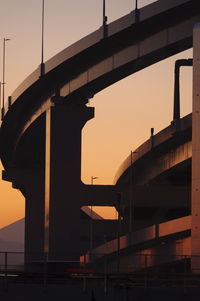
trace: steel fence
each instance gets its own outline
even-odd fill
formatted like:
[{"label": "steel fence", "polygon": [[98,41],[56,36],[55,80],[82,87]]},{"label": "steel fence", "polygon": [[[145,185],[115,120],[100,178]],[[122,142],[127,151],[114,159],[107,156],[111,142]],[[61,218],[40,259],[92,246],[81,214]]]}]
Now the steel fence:
[{"label": "steel fence", "polygon": [[[141,254],[133,254],[121,257],[116,255],[112,256],[105,254],[89,254],[80,257],[81,261],[64,260],[66,261],[56,260],[50,260],[47,253],[42,255],[43,260],[31,261],[26,261],[24,253],[20,252],[0,252],[0,282],[3,287],[7,289],[9,282],[32,283],[38,283],[45,287],[51,283],[63,283],[72,279],[82,283],[82,290],[85,291],[89,285],[96,281],[100,282],[106,294],[109,285],[119,285],[129,287],[175,287],[183,288],[185,290],[190,287],[200,287],[200,273],[192,273],[190,265],[192,256],[188,255],[163,255]],[[200,256],[195,256],[194,260],[200,260]]]}]

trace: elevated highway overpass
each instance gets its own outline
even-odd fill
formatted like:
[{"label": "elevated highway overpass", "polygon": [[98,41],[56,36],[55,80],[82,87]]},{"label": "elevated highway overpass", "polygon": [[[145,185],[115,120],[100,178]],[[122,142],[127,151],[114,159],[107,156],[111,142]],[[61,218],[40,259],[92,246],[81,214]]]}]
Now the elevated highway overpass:
[{"label": "elevated highway overpass", "polygon": [[[151,137],[133,152],[133,156],[128,156],[119,169],[116,175],[116,190],[120,191],[121,197],[118,201],[117,209],[120,215],[116,227],[118,233],[117,237],[93,249],[92,252],[85,253],[80,259],[96,270],[102,273],[106,263],[107,273],[131,273],[135,271],[150,268],[167,265],[174,267],[181,262],[188,266],[188,262],[192,259],[191,236],[192,223],[191,208],[191,169],[192,151],[191,120],[192,115],[190,114],[179,120],[178,132],[173,123],[155,135]],[[132,210],[132,227],[130,232],[129,222],[130,220],[130,210]],[[132,209],[130,205],[130,201],[132,201]],[[131,191],[132,199],[130,199],[130,193]],[[132,181],[129,179],[132,175]],[[199,256],[195,257],[199,260]]]},{"label": "elevated highway overpass", "polygon": [[7,111],[2,124],[1,135],[4,142],[1,148],[1,156],[3,164],[8,167],[14,159],[13,150],[15,150],[21,136],[29,125],[51,106],[51,97],[58,95],[64,97],[63,101],[67,103],[74,101],[84,105],[90,97],[117,81],[129,75],[153,64],[170,56],[192,47],[192,32],[194,24],[199,21],[199,16],[198,12],[199,4],[197,0],[185,0],[169,1],[159,0],[139,10],[139,22],[135,21],[136,10],[112,23],[107,25],[107,36],[104,37],[103,27],[62,51],[45,63],[45,74],[41,76],[39,67],[15,90],[9,101],[9,110]]},{"label": "elevated highway overpass", "polygon": [[[77,259],[77,254],[73,255],[74,251],[80,249],[79,235],[80,231],[79,213],[81,205],[100,205],[101,201],[98,197],[100,193],[109,198],[108,205],[116,204],[116,187],[112,186],[98,187],[98,193],[92,192],[95,188],[83,184],[80,179],[81,153],[81,131],[85,123],[94,116],[94,109],[86,106],[88,99],[103,89],[125,77],[168,57],[192,47],[192,39],[193,25],[200,20],[199,0],[160,0],[139,10],[135,11],[103,27],[64,50],[45,63],[43,74],[41,66],[35,71],[20,85],[9,99],[8,109],[2,121],[0,137],[1,153],[1,158],[4,167],[3,178],[12,182],[14,187],[19,188],[26,198],[26,225],[25,246],[26,254],[34,254],[28,259],[39,258],[44,251],[49,253],[52,260]],[[168,131],[152,138],[143,148],[147,147],[150,155],[159,150],[159,145],[164,145],[165,141],[174,141],[176,136],[179,142],[174,144],[174,154],[163,154],[163,163],[165,156],[171,165],[167,163],[152,170],[151,162],[145,167],[147,172],[138,178],[138,183],[146,183],[150,177],[150,168],[152,180],[159,174],[181,162],[179,153],[188,149],[188,154],[181,158],[186,161],[190,159],[190,138],[185,138],[181,133],[185,131],[190,136],[191,131],[188,125],[183,125],[183,129],[177,133],[176,127],[170,139],[172,125]],[[138,162],[147,162],[149,157],[145,153]],[[63,231],[63,229],[71,229],[70,233]],[[151,143],[151,150],[146,146]]]}]

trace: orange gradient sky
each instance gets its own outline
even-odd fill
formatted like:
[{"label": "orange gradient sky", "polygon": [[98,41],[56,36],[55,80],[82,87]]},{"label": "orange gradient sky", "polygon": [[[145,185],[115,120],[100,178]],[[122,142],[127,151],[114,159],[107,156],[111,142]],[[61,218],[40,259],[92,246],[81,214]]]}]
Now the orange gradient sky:
[{"label": "orange gradient sky", "polygon": [[[95,118],[87,123],[83,131],[82,166],[82,180],[86,183],[90,183],[91,176],[97,176],[96,184],[113,184],[114,175],[122,162],[130,153],[150,136],[150,128],[154,127],[156,132],[167,126],[172,121],[174,66],[175,59],[192,57],[192,50],[188,50],[143,70],[118,82],[114,85],[100,92],[91,100],[90,105],[95,107]],[[41,35],[41,0],[0,0],[0,58],[2,57],[3,37],[12,39],[6,43],[6,96],[11,95],[13,91],[27,75],[33,71],[40,63]],[[102,0],[75,0],[71,1],[61,0],[45,0],[45,60],[84,36],[100,27],[102,20]],[[24,199],[19,191],[12,189],[11,184],[0,180],[0,228],[24,216]],[[192,100],[191,82],[192,78],[192,68],[182,68],[181,75],[181,116],[191,112]],[[131,11],[134,7],[134,0],[107,0],[106,12],[109,22]],[[139,0],[139,7],[155,1]],[[3,77],[0,73],[0,82]],[[2,71],[2,61],[0,65]]]}]

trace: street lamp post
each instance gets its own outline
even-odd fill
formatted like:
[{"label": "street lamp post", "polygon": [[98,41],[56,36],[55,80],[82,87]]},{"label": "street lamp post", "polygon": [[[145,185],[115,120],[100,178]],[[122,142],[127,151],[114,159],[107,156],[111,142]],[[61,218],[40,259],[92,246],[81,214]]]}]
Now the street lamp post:
[{"label": "street lamp post", "polygon": [[133,172],[132,168],[133,162],[133,154],[134,154],[138,153],[135,151],[131,151],[130,156],[130,177],[129,194],[129,233],[133,232],[132,231],[133,221]]},{"label": "street lamp post", "polygon": [[44,75],[45,71],[44,58],[44,15],[45,11],[44,0],[42,0],[42,21],[41,36],[41,59],[40,72],[40,76]]},{"label": "street lamp post", "polygon": [[[2,97],[1,91],[2,83],[0,81],[0,107],[2,111],[2,101],[1,95]],[[1,121],[2,119],[2,112],[1,113]]]},{"label": "street lamp post", "polygon": [[1,83],[2,85],[2,97],[1,112],[1,119],[3,119],[4,115],[5,99],[5,78],[6,62],[6,42],[10,40],[11,39],[5,38],[3,40],[3,82]]},{"label": "street lamp post", "polygon": [[139,21],[139,13],[138,4],[138,0],[135,0],[135,22],[138,23]]},{"label": "street lamp post", "polygon": [[[93,245],[93,207],[91,204],[90,208],[91,212],[90,210],[90,251],[92,251]],[[91,185],[92,185],[94,184],[94,180],[98,179],[98,177],[91,176]]]},{"label": "street lamp post", "polygon": [[105,26],[107,23],[107,18],[105,10],[105,0],[103,0],[103,25]]},{"label": "street lamp post", "polygon": [[107,20],[106,11],[106,7],[105,0],[103,0],[103,31],[104,39],[107,35]]},{"label": "street lamp post", "polygon": [[118,193],[117,196],[117,208],[118,212],[117,225],[117,271],[119,274],[120,270],[120,244],[121,228],[121,193]]}]

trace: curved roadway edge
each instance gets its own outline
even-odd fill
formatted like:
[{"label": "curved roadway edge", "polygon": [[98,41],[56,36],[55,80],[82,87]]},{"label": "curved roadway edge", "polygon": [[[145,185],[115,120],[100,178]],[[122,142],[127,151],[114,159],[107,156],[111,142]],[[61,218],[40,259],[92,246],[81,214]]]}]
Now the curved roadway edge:
[{"label": "curved roadway edge", "polygon": [[[186,216],[181,218],[176,219],[159,224],[148,227],[135,232],[131,232],[130,234],[118,237],[120,239],[115,239],[104,244],[92,250],[92,257],[90,257],[91,252],[81,256],[81,262],[89,263],[96,259],[100,259],[105,256],[114,255],[120,252],[120,256],[126,256],[130,255],[132,259],[130,262],[139,261],[139,256],[148,255],[155,258],[150,258],[151,265],[158,264],[158,258],[155,256],[159,254],[161,260],[160,264],[164,260],[171,261],[173,256],[173,260],[183,259],[184,256],[191,256],[191,248],[188,243],[190,239],[191,229],[191,216]],[[162,253],[156,253],[156,248],[160,246],[161,244],[165,245],[165,251],[162,259]],[[174,250],[170,253],[167,249],[167,241],[175,244]],[[177,241],[182,241],[182,248],[181,252],[177,252],[176,247]],[[115,261],[117,260],[115,256]]]},{"label": "curved roadway edge", "polygon": [[[180,163],[189,159],[191,159],[192,155],[191,134],[192,119],[192,115],[190,114],[174,123],[172,121],[171,125],[162,130],[158,133],[146,141],[133,152],[132,159],[130,154],[119,168],[116,174],[114,179],[114,183],[118,186],[122,185],[126,178],[130,176],[130,167],[133,163],[133,169],[136,168],[138,172],[134,172],[136,177],[134,182],[141,185],[146,183],[160,174]],[[139,171],[142,165],[142,172],[141,177]]]},{"label": "curved roadway edge", "polygon": [[86,103],[88,98],[103,89],[117,81],[154,63],[186,49],[192,46],[192,32],[194,24],[200,19],[200,4],[198,0],[174,0],[172,1],[160,0],[140,10],[139,15],[139,24],[135,20],[135,11],[108,25],[107,29],[108,33],[107,38],[102,36],[103,29],[102,28],[76,43],[63,51],[50,60],[45,64],[46,72],[45,76],[39,77],[39,68],[16,90],[12,96],[12,104],[7,113],[2,123],[0,139],[1,151],[1,157],[4,167],[7,168],[11,166],[17,144],[19,138],[35,119],[40,114],[46,110],[51,104],[50,98],[56,93],[64,97],[65,101],[74,101]]}]

